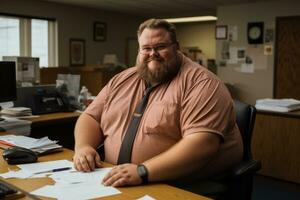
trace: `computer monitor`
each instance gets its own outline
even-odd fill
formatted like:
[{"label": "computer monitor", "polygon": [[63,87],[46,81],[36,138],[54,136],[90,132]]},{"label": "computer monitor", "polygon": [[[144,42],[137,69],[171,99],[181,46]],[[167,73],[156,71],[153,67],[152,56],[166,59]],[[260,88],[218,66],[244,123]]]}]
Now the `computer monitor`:
[{"label": "computer monitor", "polygon": [[38,57],[32,57],[12,56],[3,56],[3,61],[14,61],[16,64],[16,77],[17,85],[20,86],[29,86],[38,84],[40,79],[39,59]]},{"label": "computer monitor", "polygon": [[0,109],[1,107],[1,103],[3,102],[14,101],[17,99],[17,95],[16,76],[16,71],[15,62],[0,61],[0,88],[1,86],[0,95]]}]

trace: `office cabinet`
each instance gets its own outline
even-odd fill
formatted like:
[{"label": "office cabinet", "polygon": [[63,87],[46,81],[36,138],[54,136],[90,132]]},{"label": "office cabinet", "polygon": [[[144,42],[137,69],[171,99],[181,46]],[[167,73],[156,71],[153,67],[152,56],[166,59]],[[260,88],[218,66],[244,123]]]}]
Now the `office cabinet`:
[{"label": "office cabinet", "polygon": [[260,174],[280,179],[297,183],[300,183],[300,115],[300,111],[293,112],[287,113],[282,113],[268,112],[258,111],[257,115],[253,134],[252,145],[252,149],[254,158],[262,161],[262,168],[259,172]]}]

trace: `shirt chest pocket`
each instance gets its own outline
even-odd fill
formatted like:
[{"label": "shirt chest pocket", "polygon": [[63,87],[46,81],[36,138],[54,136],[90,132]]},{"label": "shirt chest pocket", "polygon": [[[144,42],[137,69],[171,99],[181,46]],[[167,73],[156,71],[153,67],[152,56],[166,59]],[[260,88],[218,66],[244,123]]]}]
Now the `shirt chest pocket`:
[{"label": "shirt chest pocket", "polygon": [[[145,112],[143,127],[143,132],[147,134],[160,134],[169,135],[172,137],[176,137],[176,138],[181,136],[180,131],[180,125],[179,121],[180,117],[180,112],[178,104],[168,102],[160,101],[158,102],[153,102],[148,108],[146,114]],[[174,134],[177,133],[179,134]]]}]

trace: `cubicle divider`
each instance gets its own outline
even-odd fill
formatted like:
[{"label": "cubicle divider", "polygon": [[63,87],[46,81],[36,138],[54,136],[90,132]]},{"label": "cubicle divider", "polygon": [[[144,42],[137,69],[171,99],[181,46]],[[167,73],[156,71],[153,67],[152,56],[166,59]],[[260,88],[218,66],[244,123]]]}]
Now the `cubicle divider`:
[{"label": "cubicle divider", "polygon": [[76,74],[80,75],[80,89],[82,86],[86,86],[91,94],[95,96],[100,92],[100,91],[113,76],[117,73],[121,71],[121,69],[113,69],[106,67],[100,67],[87,66],[83,67],[55,67],[41,68],[40,73],[40,83],[43,84],[56,84],[57,74]]}]

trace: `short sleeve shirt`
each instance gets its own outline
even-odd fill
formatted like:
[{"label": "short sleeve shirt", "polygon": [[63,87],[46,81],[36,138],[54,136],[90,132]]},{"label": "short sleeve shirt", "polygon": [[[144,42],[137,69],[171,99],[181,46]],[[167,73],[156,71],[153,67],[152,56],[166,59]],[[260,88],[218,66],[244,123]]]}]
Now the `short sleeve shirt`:
[{"label": "short sleeve shirt", "polygon": [[[228,91],[222,82],[212,73],[205,68],[194,62],[182,55],[183,57],[181,67],[177,75],[170,82],[157,86],[151,93],[137,132],[132,151],[132,163],[141,163],[169,149],[183,138],[191,134],[199,134],[208,133],[218,135],[221,139],[221,146],[217,154],[209,163],[206,167],[205,173],[213,173],[227,168],[233,164],[241,160],[242,154],[242,143],[239,131],[236,125],[232,99]],[[135,108],[141,100],[146,87],[144,82],[138,74],[136,67],[132,67],[115,76],[102,90],[86,110],[85,113],[93,117],[99,124],[101,132],[104,136],[105,160],[110,163],[117,164],[118,157],[122,141],[128,127]]]}]

